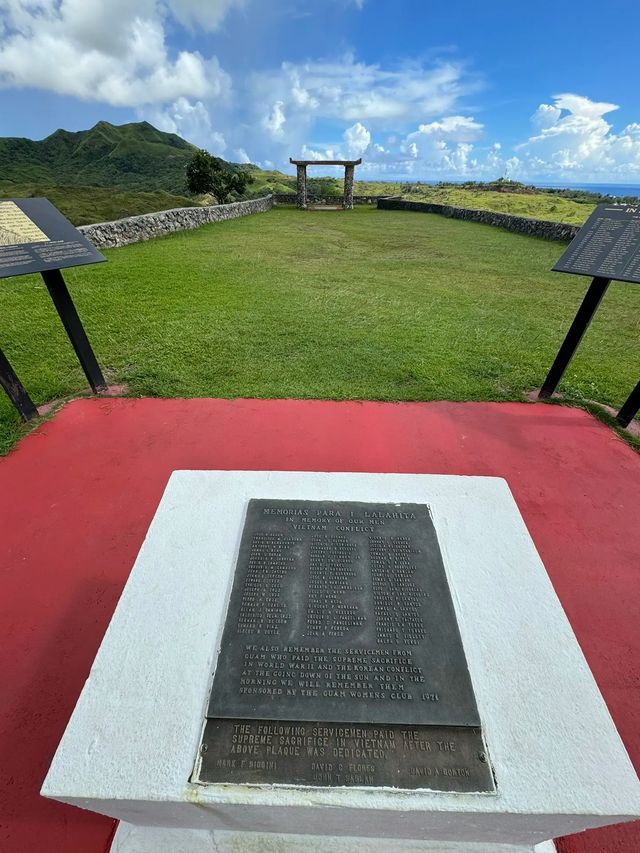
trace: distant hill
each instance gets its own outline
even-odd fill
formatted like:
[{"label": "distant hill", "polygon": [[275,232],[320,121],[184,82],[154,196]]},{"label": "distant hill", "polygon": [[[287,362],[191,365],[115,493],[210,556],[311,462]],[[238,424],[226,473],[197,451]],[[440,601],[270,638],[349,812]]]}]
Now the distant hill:
[{"label": "distant hill", "polygon": [[[60,129],[41,141],[22,138],[0,137],[0,197],[47,196],[76,225],[181,206],[211,203],[204,197],[190,197],[186,189],[185,168],[197,148],[177,135],[160,131],[147,122],[130,123],[118,126],[102,121],[89,130],[72,132]],[[228,171],[248,170],[255,178],[241,198],[252,198],[271,192],[293,192],[296,180],[275,171],[264,171],[252,164],[236,164],[222,160]]]},{"label": "distant hill", "polygon": [[[102,121],[87,131],[71,132],[60,129],[41,141],[35,141],[24,138],[0,138],[0,182],[10,181],[17,184],[113,187],[130,191],[162,191],[175,194],[186,194],[185,168],[196,148],[177,135],[160,131],[147,122],[131,123],[119,126]],[[229,163],[229,169],[241,168]]]},{"label": "distant hill", "polygon": [[195,198],[172,194],[163,191],[139,192],[108,187],[56,186],[48,184],[31,184],[7,182],[0,181],[0,198],[16,198],[46,197],[76,226],[117,219],[123,217],[155,212],[167,209],[199,205]]}]

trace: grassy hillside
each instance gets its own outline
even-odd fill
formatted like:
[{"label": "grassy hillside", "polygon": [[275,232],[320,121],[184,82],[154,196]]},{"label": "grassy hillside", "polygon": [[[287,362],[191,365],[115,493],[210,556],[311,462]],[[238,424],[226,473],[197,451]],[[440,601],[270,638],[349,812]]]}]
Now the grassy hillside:
[{"label": "grassy hillside", "polygon": [[[0,181],[66,186],[102,186],[144,192],[161,191],[177,194],[186,193],[185,169],[196,148],[175,134],[165,133],[144,122],[115,126],[105,122],[100,122],[89,130],[72,133],[64,130],[57,131],[40,142],[22,138],[0,138]],[[228,164],[230,169],[242,168],[234,164]]]},{"label": "grassy hillside", "polygon": [[586,220],[599,200],[594,194],[585,201],[562,197],[542,190],[524,192],[518,191],[515,187],[513,192],[502,189],[491,190],[489,185],[464,186],[457,184],[441,184],[435,185],[364,181],[358,181],[353,188],[356,193],[375,195],[399,195],[411,201],[425,202],[501,212],[540,219],[580,225]]},{"label": "grassy hillside", "polygon": [[501,212],[522,216],[581,225],[595,208],[595,202],[580,202],[565,198],[561,198],[542,192],[527,194],[514,193],[457,187],[453,185],[441,186],[427,186],[423,185],[409,193],[403,193],[403,197],[416,201],[429,201],[434,203]]},{"label": "grassy hillside", "polygon": [[249,167],[254,181],[247,188],[244,196],[253,198],[263,196],[270,193],[295,193],[296,183],[295,177],[285,175],[285,174],[276,170],[262,170],[254,166]]},{"label": "grassy hillside", "polygon": [[193,153],[194,147],[176,135],[158,131],[146,122],[115,126],[105,122],[100,122],[89,130],[73,133],[61,129],[41,141],[16,138],[0,138],[0,180],[27,183],[88,186],[95,185],[142,191],[162,190],[175,193],[185,193],[184,173],[186,165]]},{"label": "grassy hillside", "polygon": [[193,206],[198,203],[192,198],[160,191],[152,192],[133,192],[108,188],[75,186],[69,187],[40,184],[18,184],[0,180],[0,197],[19,197],[23,198],[43,196],[47,198],[75,225],[83,225],[179,207]]}]

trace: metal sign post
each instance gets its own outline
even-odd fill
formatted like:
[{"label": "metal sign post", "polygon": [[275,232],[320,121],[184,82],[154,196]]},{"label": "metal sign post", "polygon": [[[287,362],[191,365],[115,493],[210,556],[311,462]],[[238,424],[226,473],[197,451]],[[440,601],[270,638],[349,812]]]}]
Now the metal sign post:
[{"label": "metal sign post", "polygon": [[610,283],[610,279],[595,277],[592,282],[579,308],[570,328],[538,395],[542,399],[547,398],[552,395],[561,379],[591,321]]},{"label": "metal sign post", "polygon": [[59,269],[41,272],[43,279],[89,383],[94,393],[106,389],[106,383],[68,290],[62,274]]},{"label": "metal sign post", "polygon": [[640,410],[640,380],[619,411],[616,417],[617,422],[623,427],[627,427],[631,421]]},{"label": "metal sign post", "polygon": [[[560,381],[593,317],[611,281],[615,280],[632,283],[640,283],[640,206],[631,206],[602,204],[597,206],[552,270],[592,276],[593,280],[582,302],[538,395],[541,400],[550,397]],[[640,382],[615,417],[619,424],[626,427],[640,408]]]},{"label": "metal sign post", "polygon": [[23,420],[27,421],[37,416],[38,412],[35,405],[29,396],[2,350],[0,350],[0,384],[5,391],[11,401]]},{"label": "metal sign post", "polygon": [[[0,200],[0,278],[40,272],[85,374],[94,393],[106,389],[106,383],[61,272],[63,268],[102,262],[107,259],[45,198],[13,199]],[[23,420],[27,421],[37,416],[38,412],[5,355],[0,350],[0,383]]]}]

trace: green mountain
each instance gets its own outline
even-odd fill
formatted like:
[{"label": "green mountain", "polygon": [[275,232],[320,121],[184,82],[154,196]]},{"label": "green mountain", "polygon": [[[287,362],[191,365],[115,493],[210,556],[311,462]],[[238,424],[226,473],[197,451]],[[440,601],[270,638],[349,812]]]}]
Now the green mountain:
[{"label": "green mountain", "polygon": [[185,194],[185,168],[196,147],[176,135],[159,131],[147,122],[133,123],[118,126],[102,121],[89,130],[73,133],[60,129],[41,141],[35,141],[24,138],[0,138],[0,182],[28,183],[63,186],[107,186],[132,191],[161,191],[180,194]]},{"label": "green mountain", "polygon": [[[60,129],[41,141],[19,138],[0,137],[0,197],[23,197],[46,196],[76,225],[171,208],[211,202],[204,197],[190,197],[187,192],[185,174],[186,166],[197,148],[177,135],[160,131],[147,122],[129,123],[118,127],[102,120],[88,131],[72,132]],[[251,164],[238,164],[222,161],[228,171],[250,170],[253,178],[242,198],[257,197],[272,192],[293,192],[296,180],[275,171],[266,172]]]}]

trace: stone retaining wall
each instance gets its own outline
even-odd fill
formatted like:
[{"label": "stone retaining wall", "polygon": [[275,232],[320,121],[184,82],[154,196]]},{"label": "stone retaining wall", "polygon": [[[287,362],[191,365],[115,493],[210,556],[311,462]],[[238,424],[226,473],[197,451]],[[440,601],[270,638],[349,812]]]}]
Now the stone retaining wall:
[{"label": "stone retaining wall", "polygon": [[112,248],[147,240],[174,232],[192,229],[211,222],[216,222],[267,211],[273,207],[273,195],[257,199],[213,206],[174,209],[120,219],[113,221],[82,226],[78,228],[97,248]]},{"label": "stone retaining wall", "polygon": [[[343,195],[331,196],[315,196],[311,194],[307,194],[307,203],[317,205],[325,204],[328,205],[342,205],[343,201]],[[354,204],[374,204],[388,196],[368,195],[354,195],[353,200]],[[278,193],[273,196],[275,205],[284,204],[296,204],[296,193],[287,194],[283,193]]]},{"label": "stone retaining wall", "polygon": [[385,198],[378,201],[378,208],[386,210],[404,210],[439,214],[452,218],[482,223],[506,229],[513,232],[555,240],[570,241],[580,231],[580,226],[563,223],[542,220],[491,211],[462,208],[425,202],[415,202],[392,198]]}]

